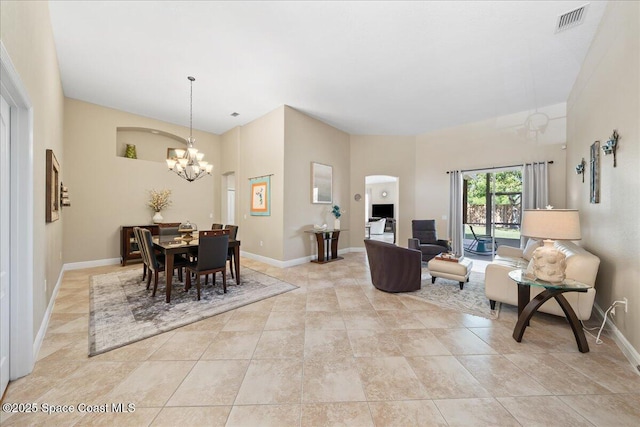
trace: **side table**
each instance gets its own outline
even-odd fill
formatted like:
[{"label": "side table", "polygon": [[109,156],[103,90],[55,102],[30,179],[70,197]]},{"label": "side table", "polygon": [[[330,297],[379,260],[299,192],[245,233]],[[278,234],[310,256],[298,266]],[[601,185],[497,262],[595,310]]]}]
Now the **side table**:
[{"label": "side table", "polygon": [[[518,284],[518,320],[514,329],[513,337],[517,342],[521,342],[522,338],[532,316],[539,308],[543,304],[551,298],[555,298],[565,314],[567,320],[571,327],[577,343],[579,351],[583,353],[589,352],[589,347],[582,326],[573,309],[562,293],[567,292],[585,292],[589,289],[589,285],[566,278],[562,283],[551,283],[540,280],[527,274],[526,270],[517,269],[509,272],[509,277]],[[541,287],[546,289],[531,300],[530,299],[530,290],[531,286]]]},{"label": "side table", "polygon": [[316,235],[317,249],[317,253],[318,255],[316,260],[310,262],[321,263],[321,264],[344,259],[338,255],[338,240],[341,231],[348,231],[346,230],[332,229],[334,230],[306,230],[305,233],[312,233]]}]

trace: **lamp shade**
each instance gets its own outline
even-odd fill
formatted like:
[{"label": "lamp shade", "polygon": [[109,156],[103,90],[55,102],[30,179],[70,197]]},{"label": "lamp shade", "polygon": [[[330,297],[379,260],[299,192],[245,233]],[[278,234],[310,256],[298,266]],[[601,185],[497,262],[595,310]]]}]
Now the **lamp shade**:
[{"label": "lamp shade", "polygon": [[577,210],[554,209],[538,209],[536,210],[524,210],[521,231],[522,236],[540,239],[559,240],[581,240],[579,214]]}]

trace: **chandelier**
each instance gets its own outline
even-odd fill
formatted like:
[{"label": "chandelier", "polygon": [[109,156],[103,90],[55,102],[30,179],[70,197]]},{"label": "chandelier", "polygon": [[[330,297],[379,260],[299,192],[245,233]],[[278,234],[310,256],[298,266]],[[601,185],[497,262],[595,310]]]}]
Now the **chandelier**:
[{"label": "chandelier", "polygon": [[193,87],[194,77],[188,76],[191,88],[190,95],[190,133],[187,142],[187,150],[175,149],[175,157],[168,157],[166,160],[169,170],[174,172],[179,176],[190,182],[194,181],[201,178],[206,174],[211,175],[213,165],[203,160],[205,154],[198,151],[194,146],[195,140],[192,136],[192,113]]}]

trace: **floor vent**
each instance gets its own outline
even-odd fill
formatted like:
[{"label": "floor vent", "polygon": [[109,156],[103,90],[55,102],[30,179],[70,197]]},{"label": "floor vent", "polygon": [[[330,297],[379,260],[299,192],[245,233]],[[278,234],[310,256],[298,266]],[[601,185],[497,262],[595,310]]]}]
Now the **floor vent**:
[{"label": "floor vent", "polygon": [[570,11],[559,16],[556,27],[556,33],[572,28],[583,23],[587,8],[588,8],[589,4],[586,4],[578,8]]}]

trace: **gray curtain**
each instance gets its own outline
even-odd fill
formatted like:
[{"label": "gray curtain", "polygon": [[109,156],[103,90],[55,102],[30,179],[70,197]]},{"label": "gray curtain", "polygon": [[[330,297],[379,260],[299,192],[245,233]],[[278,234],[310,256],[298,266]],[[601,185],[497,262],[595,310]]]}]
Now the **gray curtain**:
[{"label": "gray curtain", "polygon": [[547,162],[538,162],[540,163],[525,164],[523,174],[523,198],[522,209],[544,209],[548,204],[548,166]]},{"label": "gray curtain", "polygon": [[[549,204],[548,177],[548,163],[546,162],[536,162],[524,165],[523,175],[522,198],[522,209],[543,209]],[[521,238],[521,246],[524,247],[526,238]]]},{"label": "gray curtain", "polygon": [[464,256],[464,235],[463,212],[463,174],[459,171],[452,171],[449,173],[450,179],[450,200],[449,211],[448,236],[451,241],[452,246],[451,250],[457,256]]}]

